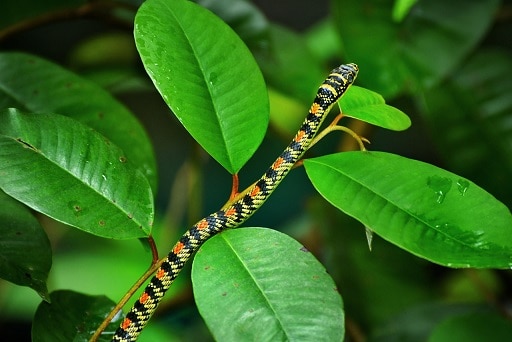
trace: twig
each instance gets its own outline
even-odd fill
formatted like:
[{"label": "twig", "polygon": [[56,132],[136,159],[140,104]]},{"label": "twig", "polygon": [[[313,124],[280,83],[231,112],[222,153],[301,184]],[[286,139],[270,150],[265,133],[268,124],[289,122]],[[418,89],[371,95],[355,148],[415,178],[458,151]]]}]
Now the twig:
[{"label": "twig", "polygon": [[[72,8],[61,9],[39,15],[16,23],[1,30],[0,31],[0,41],[4,40],[11,36],[49,23],[93,16],[103,14],[106,12],[121,8],[136,12],[137,7],[129,4],[115,1],[106,2],[102,1],[92,1],[78,7]],[[115,20],[119,23],[126,24],[118,20]],[[111,20],[114,17],[110,17]]]},{"label": "twig", "polygon": [[152,263],[150,267],[132,286],[106,317],[103,322],[99,325],[97,329],[89,341],[90,342],[96,342],[101,334],[107,327],[110,323],[114,317],[124,306],[133,295],[160,267],[167,257],[159,259],[156,263]]}]

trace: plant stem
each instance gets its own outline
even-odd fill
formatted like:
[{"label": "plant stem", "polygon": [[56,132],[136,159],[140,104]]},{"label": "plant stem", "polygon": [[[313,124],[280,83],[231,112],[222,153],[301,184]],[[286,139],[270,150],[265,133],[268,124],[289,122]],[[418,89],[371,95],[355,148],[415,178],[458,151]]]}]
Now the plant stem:
[{"label": "plant stem", "polygon": [[[124,306],[128,301],[134,294],[160,267],[164,261],[165,261],[166,257],[158,259],[158,254],[156,254],[156,263],[155,260],[155,254],[153,254],[153,261],[151,265],[147,271],[137,280],[111,311],[104,320],[99,326],[89,341],[90,342],[96,342],[100,335],[106,328],[110,323],[114,317]],[[152,248],[152,252],[156,251],[156,247],[153,238],[150,239],[150,244]]]}]

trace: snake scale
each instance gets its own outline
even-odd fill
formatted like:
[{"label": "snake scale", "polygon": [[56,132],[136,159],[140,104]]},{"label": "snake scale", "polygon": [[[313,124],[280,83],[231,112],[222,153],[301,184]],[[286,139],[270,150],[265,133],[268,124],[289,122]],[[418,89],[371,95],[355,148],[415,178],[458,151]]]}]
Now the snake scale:
[{"label": "snake scale", "polygon": [[155,310],[163,296],[188,260],[199,248],[206,241],[214,235],[228,228],[233,228],[238,226],[246,220],[262,205],[308,148],[328,112],[354,81],[358,72],[358,67],[354,64],[347,64],[339,66],[332,71],[320,87],[305,119],[292,141],[259,180],[236,197],[220,210],[202,219],[186,232],[174,246],[141,295],[116,331],[112,341],[135,341]]}]

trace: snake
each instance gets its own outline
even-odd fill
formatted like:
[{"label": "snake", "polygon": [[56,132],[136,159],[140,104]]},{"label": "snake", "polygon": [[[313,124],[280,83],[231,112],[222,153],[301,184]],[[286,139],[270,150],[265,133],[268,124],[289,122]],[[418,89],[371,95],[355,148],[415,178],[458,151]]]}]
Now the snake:
[{"label": "snake", "polygon": [[254,183],[231,200],[219,210],[203,218],[185,232],[173,247],[140,296],[117,329],[112,340],[122,342],[135,341],[153,314],[162,298],[186,263],[197,250],[211,237],[229,228],[236,228],[248,219],[269,197],[298,160],[302,157],[309,147],[327,114],[354,81],[357,76],[359,70],[356,64],[351,63],[342,65],[332,70],[328,76],[318,89],[314,100],[303,123],[291,142],[261,177]]}]

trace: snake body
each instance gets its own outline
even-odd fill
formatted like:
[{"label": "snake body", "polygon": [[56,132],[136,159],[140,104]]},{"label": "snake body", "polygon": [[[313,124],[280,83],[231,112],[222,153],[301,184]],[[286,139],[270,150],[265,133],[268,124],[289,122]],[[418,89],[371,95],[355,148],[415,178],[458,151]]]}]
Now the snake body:
[{"label": "snake body", "polygon": [[319,88],[313,103],[305,120],[291,142],[260,179],[220,210],[200,220],[185,233],[174,246],[141,295],[116,331],[112,341],[135,341],[155,310],[161,299],[188,260],[199,248],[206,241],[214,235],[228,228],[237,227],[250,217],[266,200],[294,165],[302,156],[308,148],[328,112],[354,81],[358,72],[358,67],[354,64],[346,64],[334,69]]}]

